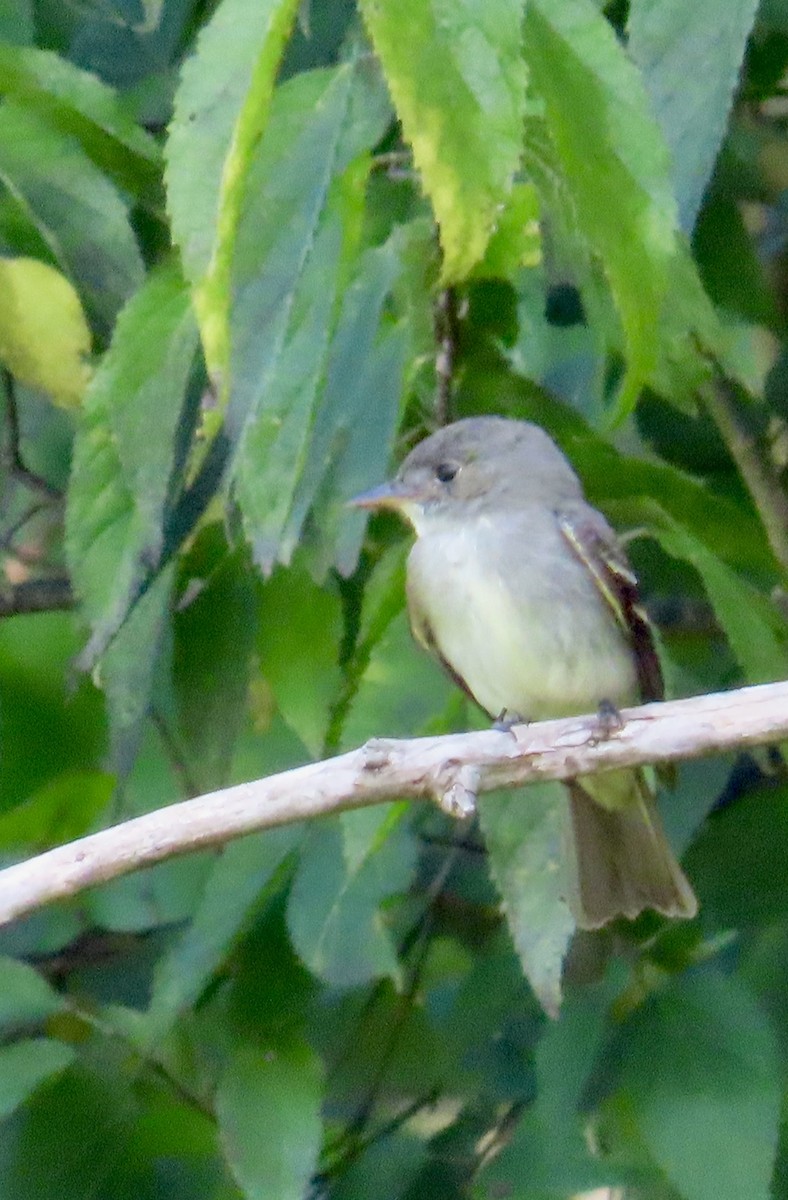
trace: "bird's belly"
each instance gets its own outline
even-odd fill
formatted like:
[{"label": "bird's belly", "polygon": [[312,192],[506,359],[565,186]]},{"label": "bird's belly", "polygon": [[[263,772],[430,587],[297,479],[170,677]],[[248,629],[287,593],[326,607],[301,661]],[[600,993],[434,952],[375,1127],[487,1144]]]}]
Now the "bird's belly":
[{"label": "bird's belly", "polygon": [[[603,699],[621,706],[634,700],[637,691],[632,652],[590,581],[570,558],[566,570],[556,578],[534,575],[530,585],[513,592],[500,572],[491,569],[488,555],[474,553],[474,544],[444,546],[436,539],[435,545],[416,544],[409,565],[409,597],[414,628],[427,628],[442,658],[462,680],[481,706],[493,717],[505,711],[531,721],[594,710]],[[441,586],[431,586],[438,577]]]}]

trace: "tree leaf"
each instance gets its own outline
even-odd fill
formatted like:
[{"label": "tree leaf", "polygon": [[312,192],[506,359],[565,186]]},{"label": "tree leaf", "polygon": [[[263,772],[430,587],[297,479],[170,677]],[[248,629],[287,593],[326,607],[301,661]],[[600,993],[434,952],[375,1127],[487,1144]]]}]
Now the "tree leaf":
[{"label": "tree leaf", "polygon": [[102,650],[100,667],[95,676],[106,694],[110,728],[110,758],[112,767],[120,783],[124,782],[132,769],[142,740],[162,652],[168,642],[170,612],[175,570],[175,565],[172,561],[152,579],[139,596],[130,593],[131,606],[117,631],[101,623],[78,660],[79,665],[88,665],[93,648],[106,629],[113,635],[108,645]]},{"label": "tree leaf", "polygon": [[282,715],[314,757],[319,757],[323,749],[331,715],[339,693],[342,678],[339,666],[340,649],[344,631],[342,604],[336,589],[330,586],[319,588],[301,565],[274,573],[261,590],[258,647],[261,671],[273,692]]},{"label": "tree leaf", "polygon": [[[226,785],[235,744],[245,720],[255,638],[258,625],[258,595],[247,554],[229,552],[221,528],[215,524],[202,530],[183,561],[181,573],[185,596],[173,618],[173,658],[172,667],[176,707],[174,726],[189,767],[189,774],[203,792]],[[191,590],[193,599],[185,601]]]},{"label": "tree leaf", "polygon": [[115,778],[106,772],[82,770],[72,770],[57,773],[26,800],[0,815],[0,847],[42,851],[56,844],[72,840],[87,833],[110,804],[115,784]]},{"label": "tree leaf", "polygon": [[565,900],[567,889],[562,862],[561,844],[567,801],[562,784],[550,782],[483,797],[479,805],[480,822],[489,854],[490,870],[499,892],[513,941],[521,960],[524,972],[541,1004],[551,1016],[557,1017],[561,1002],[561,979],[563,962],[575,925]]},{"label": "tree leaf", "polygon": [[152,200],[161,154],[156,140],[132,120],[117,93],[97,76],[80,69],[67,59],[51,52],[33,47],[13,46],[0,42],[0,92],[14,97],[49,118],[65,132],[74,134],[94,161],[122,185]]},{"label": "tree leaf", "polygon": [[3,982],[0,998],[0,1027],[5,1038],[17,1028],[41,1022],[64,1009],[64,1000],[34,968],[27,963],[8,957],[0,957],[0,966]]},{"label": "tree leaf", "polygon": [[535,89],[544,100],[546,120],[566,182],[574,199],[577,225],[601,260],[620,315],[627,346],[627,372],[619,394],[615,416],[620,420],[632,409],[641,386],[649,378],[658,357],[657,329],[668,282],[668,266],[676,250],[676,207],[671,193],[668,157],[657,126],[650,114],[642,82],[598,7],[589,0],[534,0],[527,8],[525,24],[525,50]]},{"label": "tree leaf", "polygon": [[0,179],[21,205],[63,271],[80,292],[86,310],[102,335],[107,335],[119,308],[142,282],[143,265],[123,199],[105,175],[90,161],[77,140],[61,132],[44,118],[8,100],[0,107]]},{"label": "tree leaf", "polygon": [[584,1134],[581,1104],[605,1033],[607,1009],[614,994],[610,979],[600,984],[572,990],[567,993],[560,1017],[545,1030],[534,1053],[536,1080],[536,1098],[518,1125],[510,1142],[485,1173],[490,1187],[516,1195],[523,1180],[528,1180],[528,1193],[541,1198],[573,1195],[619,1182],[619,1170],[593,1157]]},{"label": "tree leaf", "polygon": [[298,0],[225,0],[201,32],[195,53],[183,66],[166,153],[166,186],[174,239],[180,248],[185,274],[193,288],[208,369],[222,386],[226,386],[229,348],[230,266],[250,165],[267,120],[281,54],[298,8]]},{"label": "tree leaf", "polygon": [[672,154],[674,186],[679,208],[680,225],[687,234],[691,233],[725,130],[748,39],[759,6],[757,0],[701,0],[689,7],[676,0],[633,0],[629,7],[628,50],[640,69],[656,116]]},{"label": "tree leaf", "polygon": [[248,199],[241,214],[234,250],[231,367],[231,393],[226,422],[236,453],[233,481],[257,563],[267,572],[276,559],[291,508],[294,490],[304,470],[333,328],[341,277],[356,253],[368,161],[364,152],[380,137],[389,119],[381,82],[364,66],[350,63],[329,71],[304,72],[277,89],[266,134],[250,169]]},{"label": "tree leaf", "polygon": [[[686,862],[688,870],[701,898],[702,918],[709,927],[730,928],[739,930],[763,928],[784,923],[788,907],[783,868],[788,854],[788,788],[775,780],[749,791],[745,796],[713,813],[688,851]],[[720,871],[720,864],[732,864],[732,871]]]},{"label": "tree leaf", "polygon": [[788,626],[772,603],[747,580],[732,570],[693,533],[685,528],[654,501],[644,498],[607,506],[611,511],[626,514],[626,522],[636,526],[644,526],[660,543],[668,554],[687,562],[696,569],[701,578],[713,609],[748,682],[757,683],[785,677],[788,672]]},{"label": "tree leaf", "polygon": [[[355,568],[366,523],[363,514],[348,512],[347,500],[383,479],[389,463],[400,407],[404,369],[412,341],[403,321],[393,325],[385,322],[385,307],[403,267],[403,260],[415,231],[409,226],[397,229],[383,246],[372,248],[361,254],[354,276],[345,289],[335,331],[327,353],[325,375],[315,412],[315,419],[305,458],[298,465],[298,474],[289,487],[293,494],[291,510],[282,536],[280,555],[286,562],[294,550],[310,509],[314,505],[309,545],[313,566],[321,576],[334,564],[342,575],[349,575]],[[375,421],[368,420],[370,397],[375,397]]]},{"label": "tree leaf", "polygon": [[726,495],[715,492],[686,472],[657,459],[652,461],[618,454],[614,448],[600,439],[584,434],[577,438],[562,438],[562,444],[581,475],[590,500],[617,517],[623,527],[636,525],[640,517],[634,512],[626,518],[623,503],[634,497],[648,497],[665,513],[704,541],[712,553],[728,565],[765,587],[775,586],[778,576],[777,567],[762,532],[760,521],[754,512]]},{"label": "tree leaf", "polygon": [[[342,746],[348,748],[361,744],[369,738],[383,736],[392,737],[413,736],[426,731],[426,727],[449,703],[458,690],[434,661],[415,644],[405,612],[401,611],[399,615],[390,620],[370,651],[367,663],[360,678],[343,727]],[[399,578],[395,575],[393,586],[399,587]]]},{"label": "tree leaf", "polygon": [[197,343],[197,335],[187,293],[177,273],[172,269],[156,272],[120,316],[111,347],[96,374],[86,400],[82,425],[76,439],[66,518],[66,549],[75,589],[82,600],[97,643],[109,631],[116,631],[161,552],[165,509],[174,461],[176,436]]},{"label": "tree leaf", "polygon": [[151,1039],[154,1043],[163,1037],[182,1010],[195,1002],[260,904],[266,887],[301,836],[300,826],[288,826],[243,838],[227,846],[214,866],[207,881],[203,897],[188,928],[157,964],[149,1012]]},{"label": "tree leaf", "polygon": [[354,854],[351,862],[346,859],[340,822],[335,818],[317,822],[307,837],[288,903],[287,919],[293,945],[305,964],[317,976],[336,986],[350,987],[387,975],[399,980],[400,971],[394,947],[379,913],[382,902],[408,888],[415,860],[413,845],[401,827],[401,810],[393,813],[384,830],[376,829],[364,852]]},{"label": "tree leaf", "polygon": [[435,0],[361,0],[361,11],[383,68],[402,126],[439,225],[444,258],[442,277],[445,284],[463,279],[481,259],[494,228],[497,211],[510,192],[522,151],[522,126],[525,104],[525,72],[522,57],[523,0],[467,0],[450,6]]},{"label": "tree leaf", "polygon": [[0,1119],[7,1117],[21,1104],[44,1082],[63,1072],[75,1059],[75,1050],[61,1042],[42,1038],[22,1040],[12,1044],[0,1047]]},{"label": "tree leaf", "polygon": [[626,1031],[626,1058],[621,1082],[642,1135],[662,1171],[686,1200],[768,1200],[779,1127],[780,1105],[779,1056],[771,1028],[744,987],[735,980],[709,971],[676,981],[668,991],[654,998],[636,1016]]},{"label": "tree leaf", "polygon": [[20,382],[48,393],[55,402],[66,408],[78,407],[92,373],[87,359],[91,349],[91,335],[77,293],[67,279],[48,264],[29,258],[5,258],[0,261],[0,358]]},{"label": "tree leaf", "polygon": [[242,1048],[234,1054],[220,1082],[216,1102],[221,1140],[234,1176],[248,1200],[302,1200],[310,1178],[316,1166],[321,1137],[322,1066],[306,1043],[294,1039],[264,1051],[249,1047]]}]

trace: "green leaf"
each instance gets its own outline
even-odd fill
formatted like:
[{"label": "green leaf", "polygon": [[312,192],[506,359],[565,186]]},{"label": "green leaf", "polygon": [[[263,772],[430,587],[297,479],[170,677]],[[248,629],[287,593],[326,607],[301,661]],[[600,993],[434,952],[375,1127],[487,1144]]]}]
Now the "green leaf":
[{"label": "green leaf", "polygon": [[447,284],[462,279],[481,260],[495,224],[498,209],[509,194],[522,152],[522,126],[525,104],[525,72],[522,57],[523,0],[467,0],[450,6],[433,0],[362,0],[360,7],[385,75],[399,118],[439,226],[444,257],[443,279]]},{"label": "green leaf", "polygon": [[81,1069],[77,1062],[66,1072],[59,1071],[57,1058],[74,1057],[69,1047],[58,1044],[58,1050],[36,1051],[43,1068],[52,1068],[47,1086],[40,1088],[21,1109],[0,1125],[0,1169],[4,1194],[11,1200],[85,1200],[86,1196],[108,1194],[120,1200],[118,1173],[128,1151],[130,1098],[128,1082],[116,1074],[111,1080]]},{"label": "green leaf", "polygon": [[190,925],[173,947],[157,964],[149,1013],[152,1042],[160,1040],[183,1009],[194,1004],[261,902],[265,889],[302,834],[299,827],[289,826],[244,838],[228,846],[216,863],[206,883],[204,894]]},{"label": "green leaf", "polygon": [[669,301],[663,309],[660,332],[660,353],[650,384],[676,406],[692,413],[696,411],[699,391],[706,385],[714,385],[712,362],[717,361],[725,373],[753,392],[761,392],[762,376],[752,349],[752,337],[748,326],[723,320],[723,315],[712,303],[704,289],[697,267],[687,246],[680,242],[678,253],[670,264],[668,293]]},{"label": "green leaf", "polygon": [[65,1001],[33,967],[24,962],[6,957],[0,957],[0,975],[2,979],[2,988],[0,992],[0,1027],[5,1037],[17,1027],[36,1024],[61,1011]]},{"label": "green leaf", "polygon": [[746,990],[736,980],[708,972],[683,978],[639,1012],[626,1031],[626,1054],[622,1085],[642,1135],[662,1172],[685,1200],[768,1200],[778,1134],[780,1107],[779,1057],[772,1030]]},{"label": "green leaf", "polygon": [[87,361],[91,348],[91,335],[77,293],[67,279],[48,264],[27,258],[5,258],[0,261],[0,359],[21,383],[48,393],[55,402],[66,408],[78,407],[90,378],[90,368]]},{"label": "green leaf", "polygon": [[[745,795],[711,815],[687,853],[686,866],[701,899],[701,918],[709,928],[756,929],[784,923],[788,907],[783,868],[788,854],[788,787],[775,781],[769,785],[751,788]],[[731,870],[720,871],[720,864],[730,864]]]},{"label": "green leaf", "polygon": [[139,933],[178,925],[189,919],[198,904],[205,880],[212,866],[212,856],[208,850],[198,854],[166,860],[151,867],[130,873],[90,890],[84,901],[84,910],[93,925],[119,933]]},{"label": "green leaf", "polygon": [[[354,276],[345,289],[335,331],[327,355],[325,381],[320,392],[307,453],[294,483],[292,506],[281,544],[280,554],[286,561],[295,547],[310,508],[314,506],[308,540],[313,562],[321,575],[334,564],[342,575],[349,575],[355,568],[366,522],[362,513],[349,513],[346,503],[351,497],[381,481],[387,470],[399,415],[405,361],[411,349],[411,338],[404,322],[384,324],[386,303],[403,269],[403,259],[414,239],[415,226],[397,229],[384,245],[368,250],[360,257]],[[375,398],[375,420],[368,420],[370,396]]]},{"label": "green leaf", "polygon": [[324,748],[329,723],[342,681],[339,658],[344,629],[342,603],[337,590],[329,585],[319,588],[301,565],[286,570],[280,569],[263,585],[260,602],[258,648],[261,671],[271,688],[282,715],[314,757],[319,757]]},{"label": "green leaf", "polygon": [[[528,1109],[514,1132],[511,1142],[493,1162],[484,1177],[492,1189],[508,1194],[550,1198],[570,1196],[618,1183],[618,1171],[592,1156],[584,1129],[581,1105],[606,1028],[607,1010],[614,993],[609,980],[601,984],[567,992],[560,1017],[544,1031],[535,1052],[536,1100]],[[528,1193],[519,1193],[523,1180],[528,1180]]]},{"label": "green leaf", "polygon": [[288,926],[295,949],[312,972],[335,986],[351,987],[388,974],[398,980],[400,973],[394,946],[381,917],[380,905],[391,897],[408,889],[415,859],[413,844],[401,826],[402,809],[393,811],[384,830],[376,829],[364,848],[348,861],[338,818],[316,822],[303,847],[298,871],[290,894],[287,914]]},{"label": "green leaf", "polygon": [[687,7],[681,0],[633,0],[629,8],[628,51],[640,69],[656,116],[672,155],[674,187],[679,206],[680,224],[687,234],[691,233],[726,127],[728,115],[738,83],[747,40],[759,6],[758,0],[702,0]]},{"label": "green leaf", "polygon": [[176,437],[197,343],[197,335],[187,293],[175,270],[156,272],[120,316],[111,347],[95,376],[86,399],[83,422],[76,439],[66,519],[66,549],[75,589],[83,602],[97,645],[118,629],[161,553],[165,510],[176,451]]},{"label": "green leaf", "polygon": [[498,889],[513,941],[522,962],[524,972],[541,1004],[551,1016],[557,1017],[561,1002],[561,978],[564,957],[574,930],[574,922],[565,901],[567,888],[562,861],[562,836],[567,804],[565,790],[561,784],[550,782],[484,797],[479,804],[480,821],[489,855],[490,871]]},{"label": "green leaf", "polygon": [[676,250],[676,207],[671,193],[668,157],[658,129],[650,114],[642,82],[604,16],[591,0],[533,0],[526,10],[525,48],[534,88],[544,101],[546,120],[568,188],[573,196],[577,223],[607,274],[623,327],[627,348],[627,371],[618,399],[615,416],[620,420],[633,408],[640,387],[649,377],[657,360],[659,320],[668,284],[668,266]]},{"label": "green leaf", "polygon": [[233,1174],[247,1200],[302,1200],[316,1166],[321,1138],[322,1067],[320,1061],[306,1044],[295,1039],[264,1051],[246,1047],[234,1055],[219,1084],[216,1106],[222,1143]]},{"label": "green leaf", "polygon": [[192,779],[203,792],[226,784],[234,747],[245,717],[255,636],[258,623],[255,583],[246,554],[230,553],[219,525],[202,530],[181,566],[186,598],[191,591],[193,599],[181,601],[174,617],[173,678],[176,693],[178,734]]},{"label": "green leaf", "polygon": [[0,1119],[5,1118],[23,1103],[41,1084],[63,1072],[75,1060],[75,1051],[64,1043],[42,1038],[22,1040],[13,1044],[0,1047]]},{"label": "green leaf", "polygon": [[[0,774],[0,809],[6,812],[50,783],[57,789],[57,778],[65,773],[97,770],[106,751],[106,729],[102,696],[84,679],[75,694],[69,682],[72,661],[81,646],[72,614],[51,612],[9,618],[0,622],[0,704],[2,708],[2,750],[3,768]],[[68,822],[62,827],[57,822],[52,825],[53,841],[61,828],[67,832]],[[30,834],[35,839],[37,833],[31,819]],[[35,753],[31,752],[31,735],[35,736]],[[17,833],[25,834],[25,817]],[[80,807],[79,800],[75,805],[77,821]],[[68,785],[64,786],[64,800],[68,795]]]},{"label": "green leaf", "polygon": [[[443,712],[458,691],[431,658],[417,646],[411,634],[406,613],[400,612],[387,626],[371,650],[343,727],[342,746],[346,748],[359,745],[371,737],[389,737],[412,736],[424,732],[437,713]],[[395,576],[395,588],[400,581]]]},{"label": "green leaf", "polygon": [[238,446],[234,471],[237,496],[257,562],[268,572],[278,555],[285,559],[292,547],[279,551],[296,487],[305,469],[343,274],[352,261],[358,238],[368,160],[365,153],[383,133],[389,118],[382,85],[364,62],[300,74],[276,90],[267,130],[250,170],[247,201],[241,214],[234,251],[230,381],[231,393],[226,422],[232,443]]},{"label": "green leaf", "polygon": [[32,4],[32,0],[0,0],[0,35],[16,48],[23,46],[35,39],[35,21]]},{"label": "green leaf", "polygon": [[208,370],[225,384],[229,349],[230,265],[251,162],[266,124],[280,58],[300,0],[227,0],[215,9],[212,20],[202,29],[195,54],[184,64],[166,151],[166,182],[173,237],[181,252],[185,275],[194,288]]},{"label": "green leaf", "polygon": [[0,846],[5,849],[25,847],[29,851],[46,849],[54,845],[72,840],[85,834],[94,826],[98,818],[108,807],[115,787],[115,777],[104,772],[74,770],[59,773],[24,801],[0,816]]},{"label": "green leaf", "polygon": [[712,607],[748,682],[759,683],[785,677],[788,672],[788,626],[770,600],[747,580],[732,570],[693,533],[686,529],[655,502],[645,498],[608,506],[614,512],[626,513],[626,521],[636,527],[643,527],[661,544],[668,554],[685,561],[695,568],[700,576]]},{"label": "green leaf", "polygon": [[48,118],[65,132],[75,134],[92,159],[123,186],[152,198],[161,156],[157,141],[132,120],[117,93],[94,74],[81,70],[66,58],[38,48],[13,46],[0,42],[0,92],[19,100]]},{"label": "green leaf", "polygon": [[0,107],[0,180],[16,199],[50,250],[53,258],[81,295],[87,311],[103,336],[107,334],[120,307],[143,280],[143,266],[124,201],[106,176],[89,159],[76,139],[63,133],[40,116],[8,100]]},{"label": "green leaf", "polygon": [[779,577],[776,564],[763,535],[761,524],[753,510],[720,493],[714,491],[684,471],[656,459],[652,461],[618,454],[609,444],[585,434],[575,439],[562,438],[562,444],[581,476],[590,500],[621,521],[621,528],[636,525],[640,517],[635,513],[625,518],[625,508],[617,506],[619,501],[628,501],[633,497],[649,497],[663,511],[702,540],[714,554],[729,566],[756,580],[765,587],[773,586]]},{"label": "green leaf", "polygon": [[539,223],[540,210],[537,191],[533,183],[519,183],[514,185],[512,192],[496,220],[495,229],[482,260],[473,271],[473,278],[510,279],[518,275],[522,267],[535,267],[542,262],[542,239]]},{"label": "green leaf", "polygon": [[[160,657],[168,641],[171,601],[175,568],[174,562],[170,562],[150,583],[133,603],[127,616],[103,652],[96,676],[106,695],[110,727],[110,758],[113,770],[122,784],[132,768],[140,746],[150,708],[154,684],[160,669]],[[102,636],[103,629],[100,625],[78,660],[79,664],[86,664],[97,639]]]}]

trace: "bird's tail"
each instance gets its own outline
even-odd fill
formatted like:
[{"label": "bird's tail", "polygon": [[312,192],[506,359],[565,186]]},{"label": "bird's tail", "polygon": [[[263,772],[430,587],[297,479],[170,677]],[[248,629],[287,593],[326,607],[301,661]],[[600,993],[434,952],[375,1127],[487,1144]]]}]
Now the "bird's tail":
[{"label": "bird's tail", "polygon": [[643,772],[634,770],[616,770],[574,780],[568,785],[570,797],[573,880],[569,899],[578,927],[595,930],[620,915],[632,919],[649,907],[669,917],[692,918],[697,913],[697,900],[667,840],[655,802]]}]

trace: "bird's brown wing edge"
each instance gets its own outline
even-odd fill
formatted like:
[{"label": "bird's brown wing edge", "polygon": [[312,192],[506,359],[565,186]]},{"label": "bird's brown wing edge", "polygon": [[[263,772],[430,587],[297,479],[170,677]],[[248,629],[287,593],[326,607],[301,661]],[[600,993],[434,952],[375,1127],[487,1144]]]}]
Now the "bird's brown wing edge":
[{"label": "bird's brown wing edge", "polygon": [[664,696],[664,681],[650,621],[641,603],[637,579],[619,542],[603,517],[590,508],[581,513],[566,512],[558,514],[559,527],[569,546],[591,575],[596,586],[631,645],[635,661],[640,694],[643,702],[663,700]]}]

